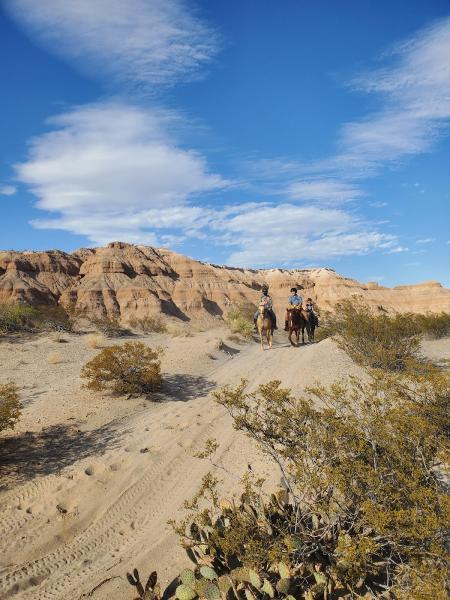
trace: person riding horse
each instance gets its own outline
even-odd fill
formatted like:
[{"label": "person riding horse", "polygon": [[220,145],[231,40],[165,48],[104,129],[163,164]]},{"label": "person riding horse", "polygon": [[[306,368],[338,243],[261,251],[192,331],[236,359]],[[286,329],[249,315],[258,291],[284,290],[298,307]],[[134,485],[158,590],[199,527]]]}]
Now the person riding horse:
[{"label": "person riding horse", "polygon": [[311,298],[308,298],[306,304],[306,311],[308,319],[309,322],[316,327],[319,325],[318,318],[318,317],[315,311],[315,304]]},{"label": "person riding horse", "polygon": [[290,289],[291,295],[288,299],[288,305],[286,309],[285,320],[285,331],[289,331],[289,324],[291,312],[293,310],[300,310],[306,320],[308,317],[307,313],[304,311],[302,306],[303,302],[302,296],[297,294],[298,289],[294,287]]},{"label": "person riding horse", "polygon": [[[264,285],[261,290],[262,292],[259,303],[259,306],[264,306],[268,316],[271,318],[273,325],[273,329],[277,329],[276,316],[273,310],[273,302],[271,297],[270,297],[268,292],[269,290],[268,286]],[[254,315],[254,320],[255,328],[259,312],[259,310],[257,310]]]}]

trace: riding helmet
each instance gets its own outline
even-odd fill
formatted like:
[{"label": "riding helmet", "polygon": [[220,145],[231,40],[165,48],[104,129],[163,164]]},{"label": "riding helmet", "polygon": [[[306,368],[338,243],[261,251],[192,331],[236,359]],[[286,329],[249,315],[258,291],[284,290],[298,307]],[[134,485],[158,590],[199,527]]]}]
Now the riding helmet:
[{"label": "riding helmet", "polygon": [[296,287],[292,287],[290,291],[296,293],[298,292],[296,291],[298,291]]}]

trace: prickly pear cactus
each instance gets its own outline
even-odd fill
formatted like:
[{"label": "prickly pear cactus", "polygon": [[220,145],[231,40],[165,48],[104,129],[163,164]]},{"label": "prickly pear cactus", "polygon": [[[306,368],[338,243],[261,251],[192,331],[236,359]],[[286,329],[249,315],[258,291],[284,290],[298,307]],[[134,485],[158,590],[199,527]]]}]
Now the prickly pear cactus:
[{"label": "prickly pear cactus", "polygon": [[201,576],[208,580],[213,581],[217,579],[217,573],[211,567],[207,566],[204,566],[200,567],[200,572]]},{"label": "prickly pear cactus", "polygon": [[177,587],[176,590],[176,598],[178,598],[178,600],[192,600],[196,598],[197,594],[192,588],[187,585],[183,583]]}]

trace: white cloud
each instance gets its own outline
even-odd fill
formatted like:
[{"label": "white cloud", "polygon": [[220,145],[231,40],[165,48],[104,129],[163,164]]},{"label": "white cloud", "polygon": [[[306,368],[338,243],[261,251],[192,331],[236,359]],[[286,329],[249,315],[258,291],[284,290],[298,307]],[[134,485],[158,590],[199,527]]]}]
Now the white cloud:
[{"label": "white cloud", "polygon": [[[51,124],[55,129],[32,140],[28,160],[16,166],[17,178],[29,186],[38,199],[37,207],[61,215],[57,221],[36,221],[38,226],[67,228],[78,233],[87,235],[94,241],[104,240],[104,236],[99,234],[98,226],[106,232],[115,225],[118,233],[125,229],[129,241],[133,228],[137,236],[141,224],[137,216],[144,210],[183,205],[191,195],[207,192],[225,187],[228,183],[217,175],[210,173],[204,157],[197,152],[183,149],[174,142],[170,133],[170,125],[175,116],[169,113],[122,104],[111,103],[81,107],[52,119]],[[155,214],[155,220],[162,217]],[[150,239],[147,232],[144,239]]]},{"label": "white cloud", "polygon": [[5,186],[0,186],[0,195],[11,196],[15,194],[17,190],[15,186],[9,185],[3,185]]},{"label": "white cloud", "polygon": [[76,63],[82,70],[108,80],[112,77],[116,80],[144,86],[148,90],[152,90],[153,86],[170,85],[181,79],[186,80],[196,76],[200,67],[211,60],[217,49],[217,35],[192,10],[188,10],[184,0],[20,0],[5,0],[4,4],[14,18],[54,52]]},{"label": "white cloud", "polygon": [[416,240],[416,243],[419,244],[427,244],[431,243],[435,241],[435,238],[422,238],[424,239],[420,239]]},{"label": "white cloud", "polygon": [[296,265],[300,266],[310,260],[322,260],[346,255],[365,254],[377,248],[393,248],[397,245],[394,236],[380,233],[347,212],[339,209],[326,209],[315,206],[298,206],[290,204],[256,206],[229,218],[224,223],[220,223],[220,229],[230,235],[232,240],[238,240],[238,249],[232,252],[229,260],[231,264],[250,266]]}]

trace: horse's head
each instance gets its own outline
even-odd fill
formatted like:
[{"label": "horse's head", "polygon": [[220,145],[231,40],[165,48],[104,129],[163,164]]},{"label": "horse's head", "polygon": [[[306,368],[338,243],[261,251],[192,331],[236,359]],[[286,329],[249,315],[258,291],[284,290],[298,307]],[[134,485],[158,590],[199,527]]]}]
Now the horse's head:
[{"label": "horse's head", "polygon": [[259,315],[263,316],[265,315],[266,307],[262,304],[258,306],[258,309]]}]

